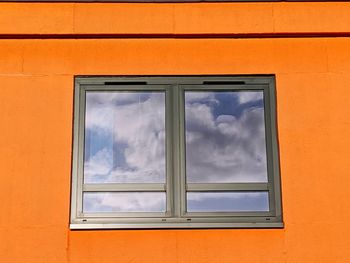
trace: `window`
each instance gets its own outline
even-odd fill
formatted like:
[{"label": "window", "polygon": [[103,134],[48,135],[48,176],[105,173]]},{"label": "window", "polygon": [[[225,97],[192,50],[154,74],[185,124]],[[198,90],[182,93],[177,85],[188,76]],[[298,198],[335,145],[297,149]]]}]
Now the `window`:
[{"label": "window", "polygon": [[76,77],[75,93],[74,134],[71,221],[71,229],[112,228],[223,228],[246,227],[282,227],[278,155],[276,131],[274,76],[163,76],[159,77]]}]

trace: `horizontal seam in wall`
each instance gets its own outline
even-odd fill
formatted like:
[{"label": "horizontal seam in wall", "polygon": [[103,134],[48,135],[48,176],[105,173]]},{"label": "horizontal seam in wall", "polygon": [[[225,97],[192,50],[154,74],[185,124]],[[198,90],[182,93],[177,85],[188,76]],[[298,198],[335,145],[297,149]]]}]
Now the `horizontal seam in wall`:
[{"label": "horizontal seam in wall", "polygon": [[332,32],[326,33],[320,33],[244,33],[204,34],[0,34],[0,39],[138,39],[161,38],[188,39],[211,38],[241,38],[245,39],[266,38],[319,38],[342,37],[350,37],[350,32]]},{"label": "horizontal seam in wall", "polygon": [[213,38],[218,39],[254,39],[277,38],[323,38],[346,37],[350,37],[350,32],[325,32],[319,33],[308,32],[304,33],[213,33],[185,34],[136,34],[132,33],[122,34],[0,34],[0,39],[156,39],[160,38],[165,39],[209,39]]},{"label": "horizontal seam in wall", "polygon": [[[200,2],[209,3],[219,3],[223,2],[234,3],[253,3],[268,2],[266,3],[273,2],[271,3],[278,2],[332,2],[335,0],[0,0],[0,4],[1,2],[29,3],[145,3],[143,2],[150,3],[202,3]],[[336,0],[336,2],[349,2],[350,0]]]}]

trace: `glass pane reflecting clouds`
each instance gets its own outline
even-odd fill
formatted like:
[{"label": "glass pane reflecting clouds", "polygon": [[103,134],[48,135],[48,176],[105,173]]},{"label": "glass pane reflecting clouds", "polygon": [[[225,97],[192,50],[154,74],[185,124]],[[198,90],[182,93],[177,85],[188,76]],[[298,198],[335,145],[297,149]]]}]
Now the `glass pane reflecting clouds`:
[{"label": "glass pane reflecting clouds", "polygon": [[166,209],[166,198],[165,193],[161,192],[162,193],[156,192],[157,193],[149,192],[102,192],[104,193],[96,192],[83,193],[83,211],[88,213],[99,212],[164,212]]},{"label": "glass pane reflecting clouds", "polygon": [[262,211],[269,211],[269,207],[268,192],[221,192],[223,193],[215,192],[187,192],[187,212],[227,212]]},{"label": "glass pane reflecting clouds", "polygon": [[147,183],[161,183],[165,182],[165,92],[135,92],[114,91],[112,92],[87,92],[86,99],[85,142],[84,169],[84,183],[134,183],[138,182]]},{"label": "glass pane reflecting clouds", "polygon": [[258,182],[267,182],[266,148],[265,137],[263,91],[206,91],[202,92],[190,91],[186,91],[185,96],[186,151],[186,180],[190,183]]}]

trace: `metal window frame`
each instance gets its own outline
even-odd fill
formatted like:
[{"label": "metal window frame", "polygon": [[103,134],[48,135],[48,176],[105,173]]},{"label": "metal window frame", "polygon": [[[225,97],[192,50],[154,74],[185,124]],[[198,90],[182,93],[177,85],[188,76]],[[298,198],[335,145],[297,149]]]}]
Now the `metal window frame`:
[{"label": "metal window frame", "polygon": [[[77,84],[76,89],[75,100],[77,113],[74,124],[78,139],[78,145],[73,145],[76,147],[73,153],[74,157],[73,168],[73,178],[76,178],[72,183],[72,190],[76,188],[77,190],[71,198],[75,199],[74,206],[72,213],[71,221],[86,222],[90,218],[121,217],[149,218],[154,217],[167,217],[171,216],[172,207],[170,198],[166,198],[166,212],[125,212],[121,213],[117,212],[109,213],[84,213],[82,206],[84,192],[137,192],[135,191],[148,192],[155,190],[152,192],[160,192],[171,193],[171,188],[169,180],[172,178],[171,174],[172,172],[169,166],[171,163],[170,140],[166,138],[166,180],[165,184],[151,184],[147,183],[123,184],[84,184],[83,179],[84,146],[85,136],[85,104],[86,92],[94,92],[123,91],[128,92],[161,91],[165,93],[165,105],[170,104],[169,97],[169,88],[165,85],[118,85],[117,89],[112,85],[87,84],[83,84],[76,80]],[[171,122],[166,121],[166,126],[171,125]],[[166,127],[166,130],[171,130],[171,127]]]},{"label": "metal window frame", "polygon": [[[71,212],[70,229],[109,229],[170,228],[283,228],[279,168],[276,117],[275,79],[274,75],[247,76],[234,76],[227,75],[223,76],[79,76],[75,78],[73,151],[72,166]],[[114,91],[164,91],[166,95],[165,103],[166,133],[166,184],[152,184],[148,183],[140,184],[83,184],[83,169],[85,105],[85,97],[86,91]],[[264,94],[265,131],[267,151],[268,183],[234,183],[186,184],[185,169],[185,160],[184,93],[190,90],[263,90]],[[166,192],[166,209],[165,213],[143,212],[103,213],[82,213],[82,192]],[[186,212],[186,194],[188,192],[263,191],[269,193],[269,212]]]}]

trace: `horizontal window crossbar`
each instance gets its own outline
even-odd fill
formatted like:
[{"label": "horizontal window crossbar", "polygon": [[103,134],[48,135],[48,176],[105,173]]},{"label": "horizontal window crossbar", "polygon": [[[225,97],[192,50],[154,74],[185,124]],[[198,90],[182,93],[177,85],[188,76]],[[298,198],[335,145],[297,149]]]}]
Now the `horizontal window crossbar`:
[{"label": "horizontal window crossbar", "polygon": [[106,82],[103,84],[107,85],[147,85],[147,82],[137,81],[136,81],[130,82],[132,81],[127,82],[119,81],[120,82],[114,81],[115,82],[111,81]]},{"label": "horizontal window crossbar", "polygon": [[186,91],[198,91],[202,92],[205,90],[213,91],[217,92],[224,91],[244,91],[255,90],[253,91],[260,90],[264,90],[264,88],[268,88],[268,85],[260,84],[259,85],[249,84],[244,85],[235,83],[236,84],[221,83],[220,85],[216,84],[217,85],[209,84],[202,84],[204,85],[193,84],[179,85]]},{"label": "horizontal window crossbar", "polygon": [[[100,89],[106,87],[105,83],[112,82],[131,82],[136,83],[145,82],[148,84],[142,86],[146,89],[150,86],[164,85],[168,86],[169,85],[201,85],[205,82],[221,82],[221,86],[225,82],[233,82],[237,84],[240,82],[243,83],[240,86],[248,85],[249,88],[252,85],[270,85],[268,84],[271,80],[271,75],[261,75],[257,77],[247,77],[243,75],[239,76],[226,76],[224,77],[219,75],[205,76],[188,76],[180,75],[178,76],[124,76],[116,78],[114,77],[78,77],[75,82],[85,89],[88,87],[95,86],[95,88]],[[126,88],[131,85],[125,85]],[[212,87],[214,85],[206,85]],[[143,85],[135,85],[137,86],[141,86]],[[118,85],[118,91],[120,88]],[[110,87],[114,89],[116,87]]]},{"label": "horizontal window crossbar", "polygon": [[[225,223],[242,222],[242,218],[246,222],[279,222],[280,218],[273,217],[267,216],[260,214],[256,217],[252,216],[252,213],[245,213],[245,216],[239,217],[221,217],[223,216],[215,217],[198,217],[187,215],[183,217],[167,217],[167,215],[162,214],[158,216],[154,213],[138,213],[139,217],[130,217],[131,213],[127,214],[128,217],[126,217],[125,213],[120,217],[118,216],[114,217],[117,213],[112,214],[112,212],[109,217],[106,217],[106,213],[94,214],[102,216],[98,217],[91,214],[84,215],[84,218],[79,218],[75,219],[73,223],[77,223],[81,222],[86,223],[100,223],[104,224],[121,223],[126,224],[149,223],[208,223]],[[151,218],[150,214],[154,215]],[[143,214],[144,217],[141,216],[139,216]]]},{"label": "horizontal window crossbar", "polygon": [[[127,92],[146,92],[144,91],[153,92],[164,92],[169,85],[161,84],[148,85],[136,84],[131,84],[121,83],[117,85],[115,84],[107,85],[93,84],[95,85],[84,85],[84,87],[85,91],[94,92]],[[117,89],[116,90],[116,85],[119,88]]]},{"label": "horizontal window crossbar", "polygon": [[209,183],[211,184],[204,183],[206,184],[200,183],[192,183],[186,185],[186,190],[190,192],[197,192],[228,191],[267,191],[268,189],[268,183]]},{"label": "horizontal window crossbar", "polygon": [[155,184],[151,183],[147,184],[127,183],[118,183],[116,184],[84,184],[83,187],[83,191],[86,192],[162,192],[166,191],[166,185],[164,184]]},{"label": "horizontal window crossbar", "polygon": [[138,219],[136,218],[163,218],[167,216],[169,216],[166,211],[163,212],[102,212],[88,213],[84,213],[84,218],[88,219],[91,218],[129,218],[126,220],[130,222],[132,218]]},{"label": "horizontal window crossbar", "polygon": [[261,222],[255,223],[257,222],[223,223],[176,223],[178,222],[172,223],[146,223],[142,222],[142,223],[133,224],[117,223],[103,223],[81,224],[82,223],[74,224],[70,224],[70,229],[74,230],[75,229],[132,229],[136,229],[171,228],[183,229],[192,228],[190,229],[197,228],[283,228],[283,222]]},{"label": "horizontal window crossbar", "polygon": [[204,80],[203,85],[245,85],[245,82],[243,81],[205,81]]},{"label": "horizontal window crossbar", "polygon": [[273,213],[272,212],[264,211],[250,211],[230,212],[222,212],[218,211],[216,212],[188,212],[183,216],[188,217],[194,218],[196,217],[200,218],[204,218],[227,217],[233,217],[231,216],[240,217],[260,217],[258,216],[265,217],[269,217],[273,215]]}]

